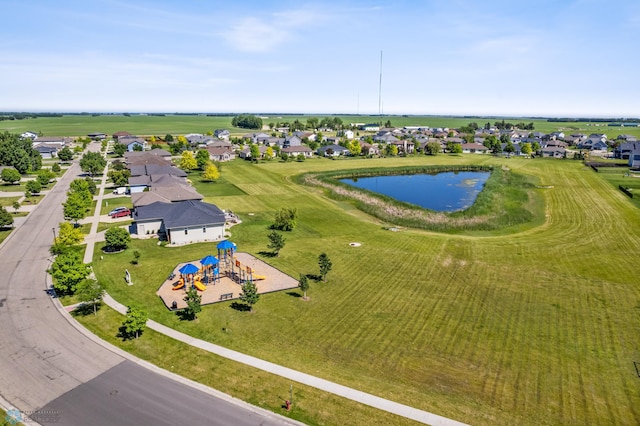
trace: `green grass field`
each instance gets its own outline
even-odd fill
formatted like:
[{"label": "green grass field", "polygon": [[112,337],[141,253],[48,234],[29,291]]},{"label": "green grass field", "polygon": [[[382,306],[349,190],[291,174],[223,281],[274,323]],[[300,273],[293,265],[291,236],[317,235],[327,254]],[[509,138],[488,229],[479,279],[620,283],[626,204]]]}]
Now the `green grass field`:
[{"label": "green grass field", "polygon": [[[153,319],[197,337],[371,393],[472,424],[637,424],[640,420],[640,391],[633,361],[640,361],[637,345],[640,292],[634,260],[640,250],[640,224],[637,206],[596,172],[576,161],[509,159],[479,156],[423,157],[353,161],[316,160],[290,163],[273,162],[254,165],[240,161],[224,164],[224,183],[239,189],[243,194],[208,193],[206,200],[237,213],[244,222],[231,228],[232,239],[241,250],[256,254],[266,250],[268,229],[276,210],[285,206],[299,209],[298,226],[287,238],[279,257],[264,259],[292,276],[318,273],[317,257],[324,250],[334,263],[326,284],[312,282],[307,303],[285,291],[262,296],[253,315],[231,309],[228,303],[207,306],[194,322],[181,322],[163,307],[154,292],[177,263],[216,254],[214,243],[174,248],[159,247],[154,240],[135,241],[127,252],[102,257],[97,248],[93,267],[111,294],[122,303],[143,303]],[[363,213],[348,202],[330,200],[318,189],[296,185],[291,177],[304,172],[317,172],[348,168],[431,164],[470,164],[503,165],[534,178],[543,186],[546,221],[540,226],[510,235],[504,230],[488,232],[484,236],[448,235],[409,229],[389,233],[382,222]],[[215,387],[241,393],[271,386],[272,379],[241,385],[235,380],[221,378]],[[324,421],[320,413],[313,423],[351,423],[348,414],[338,422]],[[139,266],[129,265],[134,249],[141,253]],[[127,287],[123,279],[127,267],[136,285]],[[206,372],[207,360],[192,367]],[[350,247],[349,242],[361,242],[361,247]]]},{"label": "green grass field", "polygon": [[[15,133],[30,131],[41,132],[47,136],[84,136],[93,132],[103,132],[110,135],[119,131],[126,131],[140,135],[155,135],[162,136],[168,133],[174,134],[201,133],[223,128],[229,129],[232,134],[239,135],[250,132],[249,130],[231,127],[232,116],[208,117],[204,115],[169,115],[162,117],[156,116],[134,115],[128,117],[121,115],[87,116],[67,115],[62,117],[52,117],[10,121],[0,121],[0,131],[5,130]],[[499,118],[476,118],[425,116],[390,116],[338,115],[345,124],[354,123],[367,123],[391,120],[392,126],[423,126],[456,128],[475,121],[481,127],[487,122],[494,123]],[[515,118],[505,118],[505,121],[513,123],[524,122],[534,122],[536,131],[549,132],[560,130],[571,133],[576,132],[589,133],[606,133],[611,139],[620,134],[630,134],[640,137],[640,128],[626,127],[609,127],[600,123],[599,127],[592,123],[560,122],[550,122],[539,119]],[[311,115],[268,115],[263,120],[264,125],[285,121],[292,122],[297,119],[304,123]],[[319,118],[325,117],[319,114]]]}]

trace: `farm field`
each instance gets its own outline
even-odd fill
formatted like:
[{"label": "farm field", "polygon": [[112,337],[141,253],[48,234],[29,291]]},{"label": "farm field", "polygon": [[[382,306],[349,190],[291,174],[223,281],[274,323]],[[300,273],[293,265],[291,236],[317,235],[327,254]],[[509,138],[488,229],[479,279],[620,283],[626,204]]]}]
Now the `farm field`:
[{"label": "farm field", "polygon": [[[229,230],[239,250],[263,256],[274,213],[283,206],[298,208],[298,227],[286,235],[286,244],[277,258],[262,258],[292,276],[318,273],[317,256],[325,251],[334,263],[326,283],[312,281],[307,302],[289,292],[262,295],[253,314],[232,309],[228,302],[205,307],[195,322],[181,322],[163,307],[154,292],[177,263],[215,254],[215,243],[165,249],[152,240],[135,241],[127,252],[102,257],[97,249],[92,267],[111,295],[124,304],[143,303],[153,319],[194,336],[295,369],[470,424],[637,424],[640,420],[638,377],[633,362],[640,360],[637,344],[640,295],[634,258],[640,250],[640,224],[637,206],[598,174],[578,161],[510,159],[467,155],[368,160],[276,162],[253,165],[239,160],[223,165],[223,185],[207,184],[206,200],[237,214],[243,222]],[[390,233],[384,224],[354,208],[349,202],[328,200],[318,189],[296,185],[291,177],[302,172],[416,164],[482,164],[503,166],[538,178],[546,205],[546,223],[514,234],[450,235],[407,229]],[[242,393],[237,377],[221,378],[215,387]],[[127,287],[122,277],[127,267],[136,285]],[[133,249],[141,253],[139,266],[130,265]],[[246,389],[262,386],[253,380]],[[349,242],[360,242],[361,247],[350,247]]]},{"label": "farm field", "polygon": [[[41,132],[46,136],[84,136],[93,132],[103,132],[110,135],[118,131],[126,131],[139,135],[163,135],[170,133],[175,135],[191,133],[203,133],[226,127],[235,137],[252,131],[231,126],[232,116],[178,115],[155,116],[134,114],[129,117],[122,115],[103,115],[94,117],[90,115],[66,115],[62,117],[41,117],[32,119],[9,121],[0,121],[0,131],[6,130],[13,133],[21,133],[25,131]],[[344,124],[377,122],[390,120],[394,127],[421,125],[425,126],[454,128],[466,125],[471,122],[476,122],[482,127],[487,121],[493,123],[502,119],[475,117],[399,116],[335,115],[341,118]],[[589,133],[606,133],[611,139],[620,134],[630,134],[640,138],[640,127],[610,127],[602,123],[568,122],[549,122],[543,119],[537,119],[509,117],[504,120],[511,123],[524,122],[534,122],[536,131],[549,132],[560,130],[571,133],[576,132]],[[269,114],[263,116],[263,124],[282,122],[292,122],[297,119],[304,123],[310,117],[333,117],[334,115],[324,114],[312,115],[285,115]]]}]

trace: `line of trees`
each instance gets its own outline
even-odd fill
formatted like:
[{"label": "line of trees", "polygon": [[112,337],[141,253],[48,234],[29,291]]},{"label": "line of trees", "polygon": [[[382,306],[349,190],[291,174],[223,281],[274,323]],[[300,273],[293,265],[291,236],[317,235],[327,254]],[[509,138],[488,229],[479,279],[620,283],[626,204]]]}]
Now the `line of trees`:
[{"label": "line of trees", "polygon": [[248,114],[242,114],[235,116],[232,120],[232,126],[240,128],[253,129],[262,129],[263,123],[262,119],[254,115]]}]

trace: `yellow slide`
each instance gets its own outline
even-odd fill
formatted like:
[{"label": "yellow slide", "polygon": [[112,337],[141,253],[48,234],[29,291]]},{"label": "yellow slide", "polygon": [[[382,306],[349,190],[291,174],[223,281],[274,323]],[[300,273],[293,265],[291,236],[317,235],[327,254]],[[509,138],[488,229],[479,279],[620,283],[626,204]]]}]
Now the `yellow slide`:
[{"label": "yellow slide", "polygon": [[172,287],[172,290],[176,290],[180,289],[184,287],[184,281],[182,280],[180,280],[176,285]]},{"label": "yellow slide", "polygon": [[197,289],[201,291],[205,291],[207,288],[200,280],[196,280],[194,283],[194,285]]},{"label": "yellow slide", "polygon": [[252,277],[253,280],[265,280],[267,277],[266,276],[253,274]]}]

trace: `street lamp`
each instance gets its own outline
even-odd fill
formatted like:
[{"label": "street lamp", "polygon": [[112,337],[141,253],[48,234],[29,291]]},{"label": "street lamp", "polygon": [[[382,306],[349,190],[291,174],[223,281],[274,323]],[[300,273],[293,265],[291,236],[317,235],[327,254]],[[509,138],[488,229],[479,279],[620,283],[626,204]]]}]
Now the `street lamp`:
[{"label": "street lamp", "polygon": [[56,236],[55,227],[52,227],[52,230],[54,238],[54,245],[57,237]]}]

